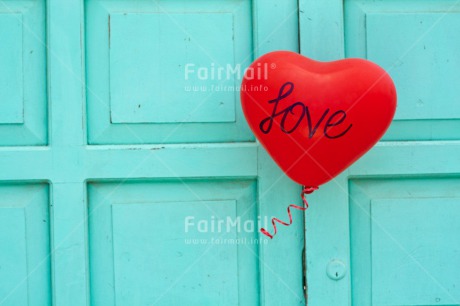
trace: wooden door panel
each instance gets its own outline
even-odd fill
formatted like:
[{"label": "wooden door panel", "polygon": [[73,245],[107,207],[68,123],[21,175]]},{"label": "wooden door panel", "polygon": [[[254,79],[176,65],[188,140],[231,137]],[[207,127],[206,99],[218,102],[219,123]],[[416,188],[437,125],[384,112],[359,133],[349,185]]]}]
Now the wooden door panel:
[{"label": "wooden door panel", "polygon": [[212,181],[194,180],[173,180],[156,182],[108,183],[90,183],[89,188],[89,216],[90,274],[92,305],[110,304],[163,305],[179,305],[185,303],[212,305],[255,305],[259,303],[259,283],[257,257],[259,244],[257,233],[249,228],[257,224],[256,182],[252,180],[216,180]]},{"label": "wooden door panel", "polygon": [[107,1],[89,0],[85,2],[86,20],[86,49],[88,88],[87,93],[89,142],[93,144],[213,142],[250,141],[254,140],[244,119],[239,102],[238,87],[245,68],[252,62],[253,52],[252,0],[229,1],[176,1],[162,2],[160,6],[151,1]]},{"label": "wooden door panel", "polygon": [[47,95],[46,50],[45,19],[45,1],[4,1],[0,7],[0,39],[1,43],[0,54],[0,94],[2,101],[0,105],[0,146],[39,145],[47,144]]},{"label": "wooden door panel", "polygon": [[460,250],[460,245],[457,238],[460,233],[460,228],[457,221],[460,213],[460,181],[456,178],[410,178],[405,179],[355,179],[350,182],[350,214],[352,299],[354,305],[457,305],[460,297],[458,289],[459,279],[455,273],[460,267],[455,259]]},{"label": "wooden door panel", "polygon": [[346,57],[362,57],[372,60],[386,69],[395,81],[398,94],[398,106],[394,122],[383,140],[425,140],[458,139],[460,135],[460,104],[455,103],[460,92],[457,85],[460,81],[457,71],[460,69],[460,61],[455,51],[460,47],[460,25],[459,12],[460,6],[453,1],[444,1],[439,3],[414,1],[388,1],[376,2],[357,0],[345,1],[344,13],[345,53]]},{"label": "wooden door panel", "polygon": [[33,183],[35,184],[0,184],[0,240],[2,249],[0,253],[0,304],[7,305],[50,305],[52,288],[51,280],[50,235],[50,208],[48,184]]},{"label": "wooden door panel", "polygon": [[0,27],[3,33],[1,33],[3,43],[10,48],[5,47],[1,49],[2,54],[0,54],[2,70],[1,76],[2,92],[8,99],[8,103],[2,103],[2,109],[0,113],[0,119],[3,124],[20,124],[24,123],[23,108],[23,84],[22,80],[23,74],[22,57],[23,53],[22,48],[22,40],[18,38],[23,36],[22,14],[12,13],[4,14],[0,19]]},{"label": "wooden door panel", "polygon": [[[307,233],[307,277],[309,292],[309,303],[323,305],[433,305],[444,302],[448,305],[458,305],[457,287],[458,279],[454,274],[459,245],[456,238],[460,233],[457,220],[460,202],[458,195],[459,182],[456,174],[460,172],[460,147],[457,142],[425,142],[421,143],[399,142],[387,142],[379,144],[348,170],[330,183],[324,185],[309,198],[311,206],[306,215]],[[328,269],[341,274],[340,278],[329,275]],[[338,267],[330,264],[338,261],[343,265]]]},{"label": "wooden door panel", "polygon": [[[211,87],[235,85],[235,80],[231,79],[227,80],[224,74],[219,75],[214,71],[214,77],[208,70],[200,70],[199,76],[196,71],[202,67],[211,68],[224,63],[234,66],[233,25],[233,16],[232,12],[186,13],[158,13],[154,14],[140,13],[110,13],[110,104],[111,122],[115,124],[126,123],[176,123],[235,122],[236,91],[212,91]],[[200,88],[205,84],[210,90],[194,91],[189,86]],[[209,64],[210,59],[216,63]]]}]

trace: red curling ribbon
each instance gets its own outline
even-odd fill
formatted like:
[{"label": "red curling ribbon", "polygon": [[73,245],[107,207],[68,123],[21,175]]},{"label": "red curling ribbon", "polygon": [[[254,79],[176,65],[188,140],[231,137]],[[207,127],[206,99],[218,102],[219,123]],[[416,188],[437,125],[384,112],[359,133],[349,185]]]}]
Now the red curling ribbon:
[{"label": "red curling ribbon", "polygon": [[291,204],[287,207],[287,210],[289,218],[289,223],[283,221],[277,218],[272,218],[272,223],[274,230],[274,231],[273,235],[269,233],[266,229],[262,228],[260,230],[261,233],[265,235],[271,239],[276,235],[277,231],[276,222],[286,226],[290,226],[292,223],[292,215],[290,209],[291,207],[299,210],[304,211],[308,209],[309,205],[306,199],[306,194],[310,194],[314,192],[314,191],[318,189],[318,187],[306,187],[304,185],[301,193],[301,197],[304,205],[303,207],[297,205]]}]

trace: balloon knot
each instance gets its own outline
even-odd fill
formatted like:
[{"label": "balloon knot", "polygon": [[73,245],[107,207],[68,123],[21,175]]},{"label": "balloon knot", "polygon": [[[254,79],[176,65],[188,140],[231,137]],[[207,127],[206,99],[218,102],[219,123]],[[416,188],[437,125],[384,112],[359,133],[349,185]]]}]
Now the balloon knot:
[{"label": "balloon knot", "polygon": [[319,189],[319,187],[311,186],[303,186],[302,194],[310,194],[314,192],[314,191]]}]

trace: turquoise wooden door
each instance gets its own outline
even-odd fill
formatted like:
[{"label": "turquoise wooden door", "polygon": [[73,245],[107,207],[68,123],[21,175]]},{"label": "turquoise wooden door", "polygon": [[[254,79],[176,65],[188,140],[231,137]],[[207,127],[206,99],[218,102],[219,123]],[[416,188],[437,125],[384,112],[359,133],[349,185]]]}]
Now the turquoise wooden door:
[{"label": "turquoise wooden door", "polygon": [[310,196],[311,206],[306,217],[307,270],[309,305],[460,305],[460,259],[459,221],[460,215],[460,147],[459,60],[458,54],[460,38],[460,6],[458,1],[369,0],[323,1],[301,0],[300,5],[301,53],[322,60],[329,60],[347,57],[363,57],[376,62],[388,70],[395,82],[398,92],[398,109],[392,126],[379,144],[345,173]]},{"label": "turquoise wooden door", "polygon": [[[296,211],[294,226],[282,229],[283,236],[267,244],[265,239],[259,240],[257,220],[273,216],[284,216],[286,205],[298,201],[299,188],[284,176],[260,148],[244,121],[239,103],[238,78],[234,67],[245,68],[257,55],[276,49],[298,50],[298,1],[204,0],[138,1],[84,0],[6,0],[0,2],[0,251],[0,305],[78,305],[295,305],[304,303],[302,275],[303,215]],[[210,70],[230,65],[231,77],[212,77]]]}]

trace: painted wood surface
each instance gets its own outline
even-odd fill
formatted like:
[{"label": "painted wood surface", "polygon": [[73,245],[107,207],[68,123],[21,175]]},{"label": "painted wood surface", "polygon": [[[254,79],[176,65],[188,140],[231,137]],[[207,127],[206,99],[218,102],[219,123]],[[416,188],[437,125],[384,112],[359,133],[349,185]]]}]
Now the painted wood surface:
[{"label": "painted wood surface", "polygon": [[[260,238],[255,231],[206,232],[185,232],[185,218],[239,218],[257,222],[257,217],[285,216],[286,204],[298,202],[300,188],[287,179],[256,142],[243,119],[237,91],[211,91],[212,86],[232,86],[240,83],[236,78],[185,81],[185,65],[238,64],[244,69],[256,56],[275,49],[298,50],[298,1],[202,0],[190,1],[26,0],[0,2],[0,185],[0,305],[193,305],[304,305],[302,275],[303,215],[297,211],[295,225],[279,230],[282,238],[267,244],[210,244],[211,239]],[[185,238],[206,239],[207,244],[187,245]],[[186,85],[207,86],[207,91],[188,92]]]},{"label": "painted wood surface", "polygon": [[345,173],[326,185],[310,197],[311,206],[306,215],[307,270],[309,305],[460,305],[459,286],[459,234],[458,219],[460,208],[458,172],[460,173],[460,139],[457,71],[460,67],[456,54],[460,37],[459,3],[455,1],[370,1],[364,0],[324,1],[302,0],[300,4],[300,33],[302,53],[320,60],[330,60],[348,57],[362,57],[375,61],[387,70],[395,81],[399,96],[397,113],[390,129],[381,142]]}]

